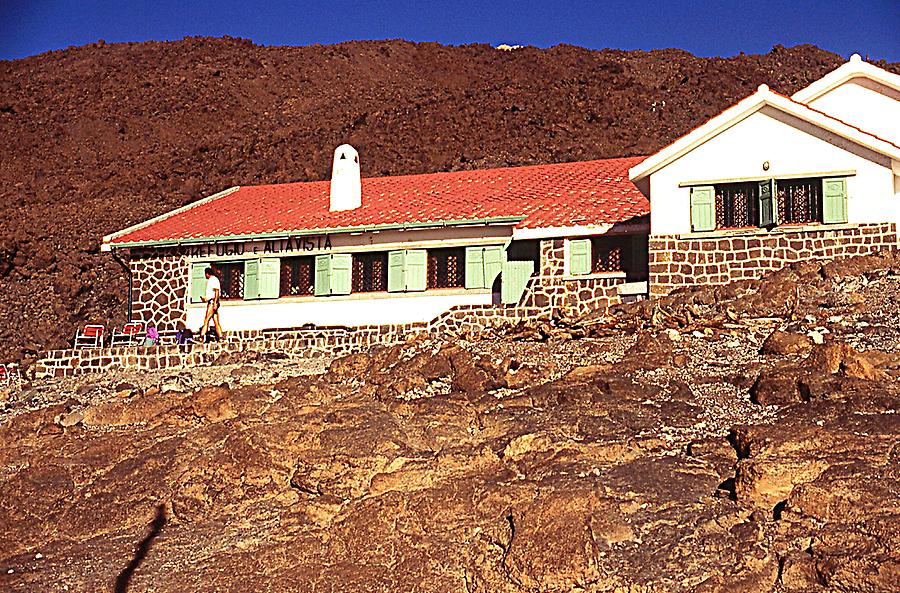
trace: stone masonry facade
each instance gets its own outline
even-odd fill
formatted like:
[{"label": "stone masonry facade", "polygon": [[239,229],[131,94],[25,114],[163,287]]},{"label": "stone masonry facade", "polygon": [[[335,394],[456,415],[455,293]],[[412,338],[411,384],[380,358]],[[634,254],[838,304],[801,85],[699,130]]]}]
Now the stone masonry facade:
[{"label": "stone masonry facade", "polygon": [[[346,355],[372,346],[399,343],[418,333],[447,336],[481,332],[487,328],[518,323],[527,320],[548,319],[557,314],[578,315],[619,302],[617,287],[625,281],[624,275],[595,275],[584,277],[565,277],[565,241],[561,239],[541,240],[539,271],[529,281],[520,301],[514,305],[463,305],[454,307],[429,322],[351,327],[326,327],[232,332],[227,342],[209,344],[146,346],[51,351],[37,363],[35,371],[37,377],[60,376],[97,372],[111,368],[151,369],[177,368],[210,363],[223,353],[243,351],[276,351],[299,357]],[[189,260],[170,251],[132,253],[131,267],[133,276],[133,319],[155,323],[161,330],[172,330],[178,321],[184,320],[188,291]]]},{"label": "stone masonry facade", "polygon": [[132,320],[153,323],[161,329],[175,329],[177,322],[185,319],[188,296],[189,264],[186,258],[168,251],[154,252],[150,251],[132,252],[130,267],[132,274]]},{"label": "stone masonry facade", "polygon": [[796,261],[839,258],[898,248],[897,224],[891,223],[873,224],[843,225],[835,228],[823,227],[778,227],[772,231],[756,230],[718,235],[706,234],[701,236],[681,235],[651,235],[649,242],[649,280],[650,296],[663,296],[680,287],[701,284],[724,284],[737,280],[756,278]]},{"label": "stone masonry facade", "polygon": [[[579,315],[595,309],[602,309],[619,302],[617,287],[625,282],[624,275],[608,274],[574,277],[565,277],[565,239],[540,240],[540,259],[538,273],[530,280],[517,307],[499,305],[491,306],[492,315],[520,318],[523,311],[546,310],[549,315],[558,312],[573,315]],[[156,324],[160,330],[174,330],[178,322],[185,320],[188,303],[189,260],[171,248],[154,250],[137,250],[132,253],[130,265],[132,273],[132,320]]]},{"label": "stone masonry facade", "polygon": [[530,280],[518,306],[548,310],[549,314],[561,313],[577,316],[593,310],[603,309],[620,302],[617,288],[626,282],[625,274],[600,274],[581,277],[565,275],[565,239],[547,239],[540,242],[540,262],[538,274]]}]

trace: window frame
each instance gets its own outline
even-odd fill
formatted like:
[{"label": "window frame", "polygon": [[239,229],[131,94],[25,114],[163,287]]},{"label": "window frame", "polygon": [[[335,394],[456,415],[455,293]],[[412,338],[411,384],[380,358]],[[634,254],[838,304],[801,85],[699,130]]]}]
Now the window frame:
[{"label": "window frame", "polygon": [[[388,292],[388,268],[389,264],[387,251],[375,251],[371,252],[365,252],[351,253],[352,258],[351,269],[351,281],[350,294],[366,294]],[[366,281],[365,274],[369,272],[370,276],[369,281],[374,282],[375,276],[374,264],[376,259],[380,260],[381,268],[379,275],[380,287],[376,288],[374,284],[370,284],[370,288],[366,288]],[[358,280],[358,275],[362,267],[363,277]]]},{"label": "window frame", "polygon": [[[465,284],[466,251],[464,247],[449,247],[445,248],[427,249],[426,272],[426,291],[441,290],[457,290],[466,288]],[[458,258],[455,264],[455,284],[453,284],[450,275],[451,264],[449,259],[454,256]],[[446,285],[440,286],[441,272],[446,276]]]},{"label": "window frame", "polygon": [[[691,222],[691,233],[709,233],[796,226],[823,226],[848,223],[848,179],[856,174],[853,170],[832,173],[751,179],[680,183],[679,187],[687,187],[690,193],[689,208],[689,218]],[[735,220],[733,194],[729,211],[725,213],[726,192],[739,190],[745,190],[746,200],[746,220]],[[695,201],[695,191],[712,189],[713,196],[712,209],[713,227],[697,228],[696,220],[708,215],[705,209],[711,207],[707,202]],[[805,188],[807,195],[799,197],[789,190],[794,187]],[[828,187],[842,187],[838,194],[828,194]],[[806,206],[795,206],[795,200],[807,200]],[[791,215],[787,221],[784,214],[789,211]],[[694,213],[699,207],[701,214]],[[746,226],[739,224],[745,222]]]},{"label": "window frame", "polygon": [[[244,301],[245,267],[245,260],[230,260],[228,261],[220,261],[210,262],[209,266],[216,272],[220,282],[220,301]],[[238,296],[227,296],[226,287],[229,283],[226,279],[226,270],[233,270],[230,274],[239,277]]]},{"label": "window frame", "polygon": [[[280,258],[279,266],[281,274],[279,285],[279,299],[286,298],[302,298],[315,296],[315,256],[293,256]],[[304,264],[308,269],[308,279],[309,285],[307,293],[302,291],[294,293],[289,292],[296,286],[300,291],[301,276],[300,272],[301,268]],[[287,287],[288,293],[284,292]]]}]

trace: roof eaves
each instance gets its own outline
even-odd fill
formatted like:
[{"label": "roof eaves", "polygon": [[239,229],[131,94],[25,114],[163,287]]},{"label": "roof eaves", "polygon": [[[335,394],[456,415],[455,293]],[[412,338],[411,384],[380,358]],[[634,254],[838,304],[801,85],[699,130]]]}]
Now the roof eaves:
[{"label": "roof eaves", "polygon": [[863,61],[858,54],[854,54],[849,61],[791,96],[793,100],[803,103],[809,103],[854,78],[863,77],[900,91],[900,76]]},{"label": "roof eaves", "polygon": [[115,238],[123,236],[183,213],[197,207],[228,195],[240,189],[240,186],[233,186],[215,194],[211,195],[179,208],[137,224],[102,237],[101,251],[111,251]]},{"label": "roof eaves", "polygon": [[313,235],[356,233],[393,230],[413,230],[429,228],[457,226],[496,225],[514,225],[524,220],[526,216],[505,216],[484,218],[390,224],[370,225],[351,227],[341,227],[302,229],[264,233],[171,239],[127,242],[113,244],[117,248],[158,247],[174,246],[214,242],[230,242],[267,239]]}]

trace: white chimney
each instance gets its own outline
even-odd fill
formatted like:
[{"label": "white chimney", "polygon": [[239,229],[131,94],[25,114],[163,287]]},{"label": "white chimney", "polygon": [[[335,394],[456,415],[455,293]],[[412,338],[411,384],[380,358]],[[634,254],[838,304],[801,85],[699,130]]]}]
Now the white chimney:
[{"label": "white chimney", "polygon": [[357,151],[348,144],[343,144],[335,149],[330,190],[330,211],[342,211],[355,209],[361,207],[361,182],[359,158]]}]

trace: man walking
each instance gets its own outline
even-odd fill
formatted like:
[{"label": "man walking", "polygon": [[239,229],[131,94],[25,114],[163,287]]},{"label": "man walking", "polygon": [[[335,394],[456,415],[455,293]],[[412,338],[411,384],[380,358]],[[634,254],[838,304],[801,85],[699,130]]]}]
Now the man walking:
[{"label": "man walking", "polygon": [[205,275],[207,282],[205,295],[202,299],[207,305],[205,316],[201,332],[201,339],[205,340],[209,328],[210,320],[214,324],[216,336],[220,340],[224,337],[224,333],[221,327],[218,312],[220,304],[221,286],[220,282],[213,268],[207,267],[205,270]]}]

